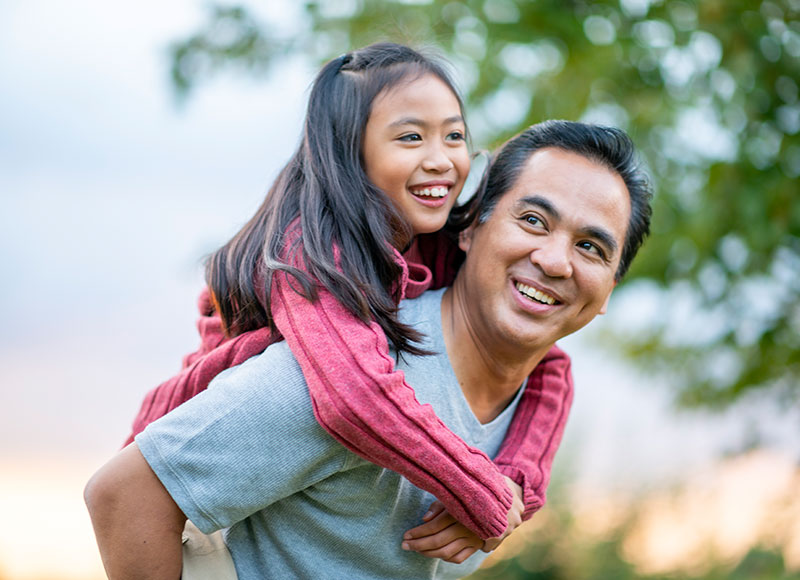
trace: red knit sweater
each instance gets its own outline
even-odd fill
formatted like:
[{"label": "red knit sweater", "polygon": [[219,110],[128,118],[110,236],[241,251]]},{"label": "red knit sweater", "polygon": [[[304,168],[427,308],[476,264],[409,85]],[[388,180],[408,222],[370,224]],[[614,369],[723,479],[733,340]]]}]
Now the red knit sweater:
[{"label": "red knit sweater", "polygon": [[[523,488],[526,520],[543,505],[553,459],[562,436],[572,399],[572,381],[569,357],[555,346],[531,373],[503,445],[494,463],[481,451],[468,446],[439,420],[430,406],[418,404],[412,387],[405,383],[402,371],[395,371],[385,335],[377,323],[365,325],[345,309],[330,293],[321,288],[317,302],[309,302],[289,288],[284,274],[274,276],[272,313],[281,338],[264,327],[226,340],[220,319],[204,290],[199,300],[201,345],[197,351],[184,357],[182,372],[147,393],[126,444],[150,423],[205,389],[218,373],[247,359],[284,337],[298,361],[307,382],[317,420],[334,437],[353,452],[379,465],[393,470],[439,498],[453,516],[485,539],[503,534],[513,495],[501,476],[506,474]],[[414,298],[427,289],[451,284],[455,274],[457,249],[441,236],[422,236],[404,258],[397,256],[405,271],[400,284],[405,297]]]}]

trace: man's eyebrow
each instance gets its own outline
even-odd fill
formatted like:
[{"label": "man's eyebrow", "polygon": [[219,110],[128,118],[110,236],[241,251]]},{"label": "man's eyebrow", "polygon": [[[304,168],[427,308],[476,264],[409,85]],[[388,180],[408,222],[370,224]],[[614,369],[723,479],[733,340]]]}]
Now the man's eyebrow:
[{"label": "man's eyebrow", "polygon": [[522,209],[526,206],[535,206],[539,208],[556,219],[561,219],[561,214],[547,198],[539,195],[532,195],[530,196],[526,196],[518,199],[515,205],[518,209]]},{"label": "man's eyebrow", "polygon": [[[414,125],[424,127],[428,127],[430,123],[422,119],[414,117],[404,117],[390,123],[389,126],[392,127],[408,125]],[[444,119],[442,124],[445,125],[464,122],[463,116],[459,115],[455,115]]]},{"label": "man's eyebrow", "polygon": [[[551,201],[545,197],[538,195],[531,195],[520,198],[515,204],[519,210],[527,206],[533,206],[537,207],[557,220],[561,219],[561,214]],[[607,229],[597,226],[586,226],[580,231],[585,235],[595,239],[604,244],[611,254],[615,254],[618,249],[618,244],[613,235]]]},{"label": "man's eyebrow", "polygon": [[618,244],[612,235],[604,228],[592,226],[588,226],[582,230],[584,234],[601,242],[607,249],[611,255],[609,258],[616,254],[618,248]]}]

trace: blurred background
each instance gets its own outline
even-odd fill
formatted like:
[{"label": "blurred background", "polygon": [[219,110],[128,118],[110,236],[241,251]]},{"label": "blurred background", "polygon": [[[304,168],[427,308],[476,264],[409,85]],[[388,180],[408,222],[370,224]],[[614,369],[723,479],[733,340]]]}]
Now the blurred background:
[{"label": "blurred background", "polygon": [[202,285],[202,258],[229,238],[255,210],[271,182],[298,142],[308,85],[322,62],[358,46],[385,39],[433,47],[449,58],[465,97],[474,149],[492,148],[523,127],[551,117],[614,124],[628,130],[643,153],[656,187],[653,233],[603,318],[561,344],[573,355],[576,397],[546,507],[504,545],[477,578],[519,579],[656,578],[800,578],[800,94],[800,0],[610,0],[601,2],[534,0],[281,0],[241,3],[142,0],[124,5],[93,0],[6,0],[0,4],[0,309],[0,580],[59,580],[104,578],[81,495],[84,482],[122,443],[145,392],[178,370],[181,356],[196,347],[195,298]]}]

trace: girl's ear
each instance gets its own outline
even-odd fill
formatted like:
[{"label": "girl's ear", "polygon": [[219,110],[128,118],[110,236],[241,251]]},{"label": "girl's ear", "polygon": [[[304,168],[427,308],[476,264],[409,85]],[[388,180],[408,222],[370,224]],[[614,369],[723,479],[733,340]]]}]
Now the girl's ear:
[{"label": "girl's ear", "polygon": [[458,233],[458,246],[463,252],[468,253],[470,249],[475,227],[474,221],[470,226]]}]

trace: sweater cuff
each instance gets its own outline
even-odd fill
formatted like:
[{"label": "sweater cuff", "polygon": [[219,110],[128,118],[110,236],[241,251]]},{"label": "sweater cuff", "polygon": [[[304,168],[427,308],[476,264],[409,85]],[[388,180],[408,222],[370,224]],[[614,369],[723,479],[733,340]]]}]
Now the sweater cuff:
[{"label": "sweater cuff", "polygon": [[481,539],[488,539],[492,537],[499,537],[504,533],[508,527],[508,513],[513,504],[514,498],[514,493],[503,480],[502,489],[503,487],[502,497],[499,498],[504,510],[502,520],[496,520],[496,524],[493,535],[484,537],[480,533]]},{"label": "sweater cuff", "polygon": [[540,495],[530,486],[524,472],[512,465],[501,464],[497,466],[500,473],[510,478],[522,488],[523,492],[523,496],[524,510],[522,516],[523,521],[526,521],[532,517],[534,513],[540,509],[545,504],[545,494],[543,490]]}]

